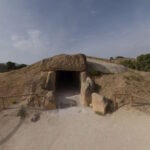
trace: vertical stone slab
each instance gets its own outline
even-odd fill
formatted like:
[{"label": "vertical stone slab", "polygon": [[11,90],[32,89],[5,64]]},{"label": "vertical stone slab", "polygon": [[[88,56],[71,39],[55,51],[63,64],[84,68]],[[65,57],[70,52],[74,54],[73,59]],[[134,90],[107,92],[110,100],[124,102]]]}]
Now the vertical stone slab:
[{"label": "vertical stone slab", "polygon": [[45,89],[48,90],[54,90],[55,91],[56,77],[56,72],[54,71],[49,71],[47,75],[47,77],[45,85]]},{"label": "vertical stone slab", "polygon": [[81,104],[84,106],[88,106],[91,102],[91,94],[92,92],[90,86],[87,82],[85,82],[82,84],[81,93]]},{"label": "vertical stone slab", "polygon": [[52,109],[56,109],[55,99],[54,92],[55,91],[50,91],[46,94],[45,99],[43,105],[45,109],[50,109],[48,110]]},{"label": "vertical stone slab", "polygon": [[81,104],[84,106],[88,106],[91,102],[91,94],[93,90],[93,86],[94,86],[93,82],[90,77],[87,77],[86,72],[82,72],[80,75],[81,85]]},{"label": "vertical stone slab", "polygon": [[80,75],[80,80],[81,84],[85,82],[86,80],[87,75],[86,72],[81,72]]},{"label": "vertical stone slab", "polygon": [[48,71],[44,72],[42,70],[40,80],[40,84],[41,88],[45,90],[45,85],[47,78],[48,72],[46,72]]},{"label": "vertical stone slab", "polygon": [[80,93],[80,97],[81,105],[83,106],[87,106],[88,105],[86,100],[85,89],[86,78],[87,76],[86,72],[81,72],[80,75],[80,80],[81,86]]}]

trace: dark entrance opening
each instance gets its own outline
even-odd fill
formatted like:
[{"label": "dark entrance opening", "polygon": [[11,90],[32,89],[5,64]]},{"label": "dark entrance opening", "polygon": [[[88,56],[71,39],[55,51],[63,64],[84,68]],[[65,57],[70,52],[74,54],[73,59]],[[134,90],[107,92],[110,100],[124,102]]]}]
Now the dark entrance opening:
[{"label": "dark entrance opening", "polygon": [[57,71],[56,74],[56,102],[57,108],[65,108],[78,105],[78,100],[77,98],[80,93],[80,72],[72,71]]},{"label": "dark entrance opening", "polygon": [[60,90],[64,89],[68,90],[66,89],[70,90],[68,89],[74,89],[79,90],[80,88],[80,83],[79,72],[73,71],[57,71],[56,74],[56,90]]}]

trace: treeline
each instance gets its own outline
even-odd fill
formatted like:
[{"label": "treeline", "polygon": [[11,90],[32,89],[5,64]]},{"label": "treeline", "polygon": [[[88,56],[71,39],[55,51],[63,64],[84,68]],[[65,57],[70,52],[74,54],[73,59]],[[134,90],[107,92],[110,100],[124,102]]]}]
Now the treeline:
[{"label": "treeline", "polygon": [[143,54],[139,56],[134,60],[130,59],[122,61],[121,64],[129,68],[134,69],[141,71],[150,71],[150,54]]},{"label": "treeline", "polygon": [[0,64],[0,72],[5,72],[13,70],[15,70],[28,66],[25,64],[18,64],[14,62],[8,61],[10,62],[8,62],[5,64]]}]

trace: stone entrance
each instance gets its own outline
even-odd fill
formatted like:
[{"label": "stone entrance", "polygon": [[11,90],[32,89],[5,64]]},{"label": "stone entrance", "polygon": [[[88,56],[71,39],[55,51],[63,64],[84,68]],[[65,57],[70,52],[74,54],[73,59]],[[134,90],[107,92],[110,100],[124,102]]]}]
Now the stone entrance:
[{"label": "stone entrance", "polygon": [[65,108],[79,105],[80,99],[80,72],[76,71],[56,71],[56,102],[57,108]]},{"label": "stone entrance", "polygon": [[[58,55],[53,57],[42,60],[40,65],[41,71],[40,86],[39,90],[42,95],[44,94],[45,95],[42,101],[41,100],[41,105],[46,108],[50,110],[51,106],[55,106],[61,108],[67,107],[69,106],[73,106],[77,105],[76,97],[78,94],[78,100],[80,95],[81,95],[80,103],[86,106],[90,102],[92,81],[88,76],[87,78],[86,69],[86,64],[87,66],[86,60],[86,56],[82,54],[71,55],[61,54],[63,55]],[[73,99],[69,98],[73,96]]]}]

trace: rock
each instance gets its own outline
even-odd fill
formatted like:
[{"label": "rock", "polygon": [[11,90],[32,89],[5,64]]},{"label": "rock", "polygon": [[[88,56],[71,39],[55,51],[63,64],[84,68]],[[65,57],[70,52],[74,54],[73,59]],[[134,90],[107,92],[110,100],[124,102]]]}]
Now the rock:
[{"label": "rock", "polygon": [[89,106],[92,108],[92,102]]},{"label": "rock", "polygon": [[108,101],[103,97],[105,96],[102,96],[96,93],[92,93],[92,105],[93,111],[99,114],[105,115],[104,114],[106,113],[106,109],[108,104]]},{"label": "rock", "polygon": [[108,62],[104,61],[99,59],[100,60],[92,58],[87,58],[87,65],[88,71],[90,71],[94,70],[99,71],[99,72],[108,74],[113,73],[118,73],[127,72],[128,70],[129,69],[121,65]]},{"label": "rock", "polygon": [[34,99],[35,101],[35,96],[34,95],[30,95],[26,97],[27,101],[27,105],[34,107],[35,106]]},{"label": "rock", "polygon": [[41,88],[45,90],[55,90],[56,75],[57,74],[53,71],[48,71],[50,72],[43,72],[41,73],[40,84]]},{"label": "rock", "polygon": [[58,70],[69,71],[82,71],[86,70],[86,56],[82,54],[70,55],[63,54],[59,55],[49,58],[42,60],[41,65],[41,67],[40,65],[42,71],[48,71],[52,70],[54,71]]},{"label": "rock", "polygon": [[86,86],[87,84],[90,89],[91,92],[94,88],[94,83],[90,77],[87,77],[86,80]]},{"label": "rock", "polygon": [[40,97],[39,97],[36,95],[31,95],[27,96],[26,100],[27,98],[27,105],[34,107],[40,107],[41,105]]},{"label": "rock", "polygon": [[49,103],[50,102],[54,102],[54,92],[52,91],[48,91],[50,92],[47,92],[45,99],[45,104]]},{"label": "rock", "polygon": [[45,86],[47,78],[48,72],[41,72],[40,83],[41,88],[45,90]]},{"label": "rock", "polygon": [[54,71],[49,71],[47,77],[45,84],[45,89],[48,90],[55,90],[56,74]]},{"label": "rock", "polygon": [[80,75],[80,80],[81,84],[85,82],[86,80],[87,75],[86,72],[81,72]]},{"label": "rock", "polygon": [[85,92],[86,94],[85,90],[86,91],[84,87],[81,87],[81,105],[84,106],[88,106],[88,102]]},{"label": "rock", "polygon": [[54,92],[53,91],[49,91],[46,95],[44,102],[44,108],[49,109],[56,109],[56,104],[53,102],[55,101]]},{"label": "rock", "polygon": [[81,102],[83,106],[88,106],[91,102],[91,95],[93,91],[94,87],[93,88],[94,84],[92,80],[91,79],[91,78],[87,77],[86,80],[86,82],[83,82],[81,85]]},{"label": "rock", "polygon": [[32,122],[35,122],[39,120],[40,118],[40,113],[35,113],[31,119]]},{"label": "rock", "polygon": [[56,109],[56,104],[52,103],[48,103],[45,107],[45,109],[52,110],[52,109]]}]

